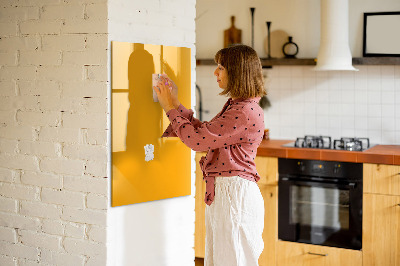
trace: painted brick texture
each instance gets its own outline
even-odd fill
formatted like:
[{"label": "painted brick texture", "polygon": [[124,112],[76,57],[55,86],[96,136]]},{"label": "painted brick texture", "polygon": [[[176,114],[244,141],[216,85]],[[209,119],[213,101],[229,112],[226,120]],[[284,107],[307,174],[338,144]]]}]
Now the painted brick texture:
[{"label": "painted brick texture", "polygon": [[108,0],[1,0],[0,5],[0,217],[0,265],[106,265],[106,221],[108,194],[107,174],[105,170],[107,163],[107,131],[108,9]]},{"label": "painted brick texture", "polygon": [[[0,265],[107,265],[120,265],[120,259],[132,260],[139,265],[143,259],[150,265],[165,263],[173,265],[190,265],[193,261],[194,252],[190,244],[183,247],[180,243],[193,243],[194,198],[163,203],[164,208],[176,210],[186,210],[181,213],[169,213],[168,220],[186,221],[184,231],[180,224],[167,227],[173,237],[178,230],[184,237],[157,248],[169,254],[154,254],[148,249],[146,253],[125,254],[126,258],[108,259],[109,249],[119,249],[106,236],[114,233],[107,223],[107,217],[116,215],[109,207],[109,140],[109,101],[110,79],[109,44],[113,40],[192,47],[192,89],[195,81],[195,0],[152,0],[148,1],[134,0],[1,0],[0,5],[0,234]],[[118,17],[109,18],[110,5],[118,6]],[[192,191],[194,192],[194,173],[192,179]],[[155,235],[155,245],[160,243]],[[147,228],[150,233],[155,228]],[[166,226],[160,221],[161,228]]]}]

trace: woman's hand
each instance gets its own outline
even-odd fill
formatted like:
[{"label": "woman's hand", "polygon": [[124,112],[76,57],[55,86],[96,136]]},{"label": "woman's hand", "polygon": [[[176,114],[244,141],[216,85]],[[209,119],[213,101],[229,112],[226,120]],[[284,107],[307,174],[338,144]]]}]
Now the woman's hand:
[{"label": "woman's hand", "polygon": [[161,77],[159,83],[158,81],[157,86],[153,86],[153,89],[156,93],[161,107],[164,109],[165,113],[172,109],[175,109],[172,98],[171,91],[171,82],[169,82],[167,78]]},{"label": "woman's hand", "polygon": [[167,78],[165,78],[169,81],[167,82],[172,85],[171,88],[172,86],[171,92],[171,96],[172,102],[174,106],[175,107],[177,108],[180,104],[179,100],[178,99],[178,89],[176,85],[172,80],[173,79]]}]

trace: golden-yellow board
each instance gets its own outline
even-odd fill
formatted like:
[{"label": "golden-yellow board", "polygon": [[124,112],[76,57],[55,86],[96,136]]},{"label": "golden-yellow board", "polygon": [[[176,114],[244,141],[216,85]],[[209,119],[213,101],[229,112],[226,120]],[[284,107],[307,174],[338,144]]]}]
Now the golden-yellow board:
[{"label": "golden-yellow board", "polygon": [[[166,74],[174,81],[178,88],[178,97],[181,103],[187,107],[191,105],[191,53],[190,48],[147,44],[119,42],[112,41],[111,45],[112,65],[111,81],[112,97],[111,116],[112,156],[112,195],[111,206],[118,206],[182,196],[191,195],[191,151],[178,137],[160,138],[169,124],[169,121],[159,103],[153,101],[152,74],[157,73]],[[145,147],[151,143],[154,147],[154,159],[145,161]]]}]

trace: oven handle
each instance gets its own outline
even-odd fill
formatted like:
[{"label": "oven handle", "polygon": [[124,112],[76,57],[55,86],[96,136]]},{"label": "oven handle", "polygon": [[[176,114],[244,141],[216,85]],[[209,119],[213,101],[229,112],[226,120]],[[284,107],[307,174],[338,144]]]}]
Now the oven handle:
[{"label": "oven handle", "polygon": [[324,256],[328,256],[328,254],[327,253],[323,254],[319,253],[307,252],[307,254],[313,255]]},{"label": "oven handle", "polygon": [[349,189],[353,189],[357,186],[355,182],[342,182],[328,181],[324,181],[306,180],[297,178],[281,177],[279,181],[288,182],[295,185],[303,185],[314,186],[316,185],[320,187],[335,187]]}]

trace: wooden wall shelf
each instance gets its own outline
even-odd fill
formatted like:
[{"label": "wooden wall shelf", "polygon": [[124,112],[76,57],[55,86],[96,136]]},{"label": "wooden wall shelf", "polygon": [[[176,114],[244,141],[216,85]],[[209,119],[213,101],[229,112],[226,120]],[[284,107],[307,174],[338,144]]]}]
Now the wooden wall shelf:
[{"label": "wooden wall shelf", "polygon": [[273,58],[269,59],[265,58],[260,58],[261,60],[261,64],[264,66],[284,65],[316,65],[316,62],[314,58]]},{"label": "wooden wall shelf", "polygon": [[[316,65],[316,59],[312,58],[276,58],[270,59],[264,58],[260,58],[263,67],[270,67],[278,65]],[[400,57],[363,57],[359,58],[353,58],[352,62],[354,66],[355,65],[400,65]],[[196,65],[216,65],[213,59],[196,59]]]},{"label": "wooden wall shelf", "polygon": [[353,58],[352,63],[353,61],[353,65],[400,65],[400,57],[362,57],[360,58]]}]

